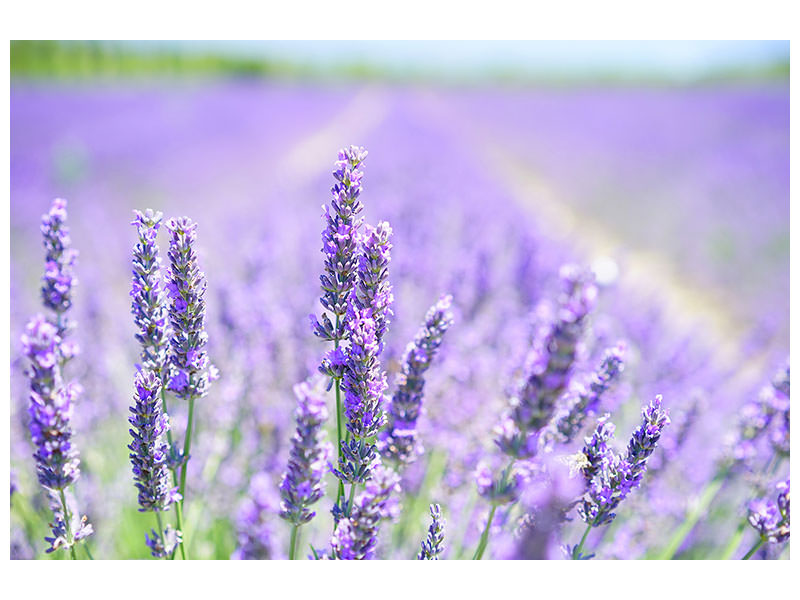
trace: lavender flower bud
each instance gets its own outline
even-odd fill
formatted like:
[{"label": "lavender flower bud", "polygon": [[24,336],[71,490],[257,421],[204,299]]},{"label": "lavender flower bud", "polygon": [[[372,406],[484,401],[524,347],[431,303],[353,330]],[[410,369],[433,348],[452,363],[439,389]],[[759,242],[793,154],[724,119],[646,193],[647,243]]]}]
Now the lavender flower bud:
[{"label": "lavender flower bud", "polygon": [[529,482],[534,471],[533,466],[529,461],[517,460],[510,468],[506,467],[497,478],[495,474],[497,470],[492,468],[485,462],[479,463],[474,473],[479,495],[493,504],[501,505],[516,502]]},{"label": "lavender flower bud", "polygon": [[205,329],[205,300],[206,282],[204,274],[199,268],[194,246],[197,225],[185,216],[178,219],[170,219],[166,225],[171,234],[169,257],[171,263],[166,288],[172,302],[169,313],[173,333],[170,358],[171,373],[168,388],[180,398],[186,399],[203,397],[207,394],[210,382],[217,378],[217,371],[210,363],[206,352],[207,336]]},{"label": "lavender flower bud", "polygon": [[453,323],[453,316],[450,310],[452,298],[449,294],[441,297],[428,311],[423,324],[417,333],[413,342],[408,345],[395,392],[388,406],[388,427],[381,433],[378,447],[383,457],[407,464],[413,461],[422,449],[416,437],[417,422],[421,413],[425,380],[424,375],[430,366],[438,351],[445,333]]},{"label": "lavender flower bud", "polygon": [[164,511],[181,498],[177,487],[172,487],[168,466],[169,449],[165,441],[165,434],[169,427],[168,418],[162,413],[161,390],[161,381],[153,371],[138,371],[135,377],[135,385],[136,391],[129,421],[132,426],[130,433],[133,439],[129,447],[135,483],[138,490],[138,500],[141,512],[148,511]]},{"label": "lavender flower bud", "polygon": [[152,370],[164,383],[165,377],[170,334],[168,326],[167,303],[166,291],[162,285],[161,274],[161,258],[156,240],[163,214],[148,209],[143,213],[138,210],[134,211],[135,218],[131,224],[137,226],[138,240],[133,251],[132,304],[131,310],[137,329],[135,336],[142,347],[141,357],[143,369]]},{"label": "lavender flower bud", "polygon": [[366,482],[364,491],[355,498],[349,517],[340,518],[331,541],[332,555],[335,559],[354,560],[372,559],[374,555],[379,527],[381,520],[392,516],[393,505],[390,497],[393,492],[400,492],[399,476],[390,469],[382,466],[375,469],[372,478]]},{"label": "lavender flower bud", "polygon": [[326,227],[322,234],[322,251],[325,256],[324,271],[320,278],[323,294],[320,300],[323,307],[338,317],[338,328],[324,313],[319,322],[312,314],[311,318],[314,333],[325,340],[332,341],[344,339],[346,335],[344,320],[356,280],[356,270],[358,262],[358,238],[362,220],[355,217],[364,209],[359,197],[362,189],[361,180],[363,173],[359,168],[366,157],[367,153],[363,148],[352,146],[340,151],[333,175],[336,181],[331,190],[333,196],[330,207],[323,207]]},{"label": "lavender flower bud", "polygon": [[657,395],[654,401],[642,410],[643,424],[633,433],[627,448],[626,462],[630,465],[631,471],[628,481],[632,487],[637,487],[646,470],[646,462],[655,449],[664,429],[670,422],[667,412],[662,405],[662,395]]},{"label": "lavender flower bud", "polygon": [[361,249],[358,257],[357,284],[354,297],[356,306],[362,310],[368,310],[375,323],[375,334],[378,345],[378,355],[382,352],[384,336],[392,313],[391,306],[393,301],[392,288],[388,278],[388,268],[392,247],[391,240],[392,230],[388,222],[380,222],[376,228],[366,224],[365,232],[361,239]]},{"label": "lavender flower bud", "polygon": [[778,492],[777,501],[759,499],[750,503],[748,521],[756,529],[763,540],[774,543],[780,543],[789,539],[790,535],[790,479],[777,483],[776,488]]},{"label": "lavender flower bud", "polygon": [[295,412],[296,429],[292,442],[287,470],[284,472],[280,488],[282,498],[280,516],[295,525],[300,525],[308,522],[317,514],[308,508],[323,496],[322,480],[332,448],[325,440],[326,436],[323,426],[328,417],[325,400],[305,382],[294,386],[294,392],[299,404]]},{"label": "lavender flower bud", "polygon": [[[93,527],[88,521],[86,516],[79,517],[72,494],[67,490],[63,490],[59,493],[48,489],[49,504],[54,516],[53,521],[50,525],[52,532],[52,537],[48,536],[44,538],[51,546],[45,552],[50,553],[60,549],[68,550],[76,543],[86,538],[94,533]],[[66,504],[67,513],[65,516],[64,507],[60,494],[63,493]]]},{"label": "lavender flower bud", "polygon": [[588,414],[595,412],[603,396],[610,388],[624,368],[623,358],[624,352],[624,345],[620,344],[615,347],[607,350],[599,367],[592,375],[588,386],[578,384],[568,397],[566,401],[551,420],[539,439],[539,444],[544,448],[550,451],[555,443],[567,443],[575,437],[582,427]]},{"label": "lavender flower bud", "polygon": [[77,250],[70,248],[69,230],[66,224],[67,216],[67,201],[58,197],[53,201],[50,211],[42,217],[41,228],[46,255],[45,270],[41,292],[43,303],[57,314],[57,320],[58,334],[63,338],[69,326],[63,314],[72,306],[72,290],[77,283],[77,279],[74,275],[73,268],[78,254]]},{"label": "lavender flower bud", "polygon": [[445,521],[442,516],[439,504],[430,504],[430,512],[432,521],[429,527],[427,537],[421,544],[421,549],[417,557],[420,560],[439,560],[439,555],[444,551],[444,533]]}]

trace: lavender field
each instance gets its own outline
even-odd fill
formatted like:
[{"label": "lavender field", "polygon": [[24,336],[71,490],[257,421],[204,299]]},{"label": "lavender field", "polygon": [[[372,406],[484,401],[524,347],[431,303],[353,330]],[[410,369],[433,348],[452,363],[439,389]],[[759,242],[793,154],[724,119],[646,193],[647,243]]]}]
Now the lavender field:
[{"label": "lavender field", "polygon": [[255,81],[93,84],[13,82],[11,96],[11,557],[21,559],[438,559],[787,559],[789,548],[789,83],[667,87],[459,88],[271,83]]}]

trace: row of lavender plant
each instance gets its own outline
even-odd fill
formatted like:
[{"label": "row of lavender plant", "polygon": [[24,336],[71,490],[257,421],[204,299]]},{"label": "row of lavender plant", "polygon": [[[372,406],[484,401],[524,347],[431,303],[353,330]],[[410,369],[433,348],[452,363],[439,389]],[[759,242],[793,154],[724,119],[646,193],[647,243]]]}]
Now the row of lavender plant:
[{"label": "row of lavender plant", "polygon": [[[281,508],[270,510],[290,523],[289,559],[297,557],[301,526],[316,516],[311,508],[324,494],[323,476],[330,470],[338,480],[329,548],[311,547],[314,558],[369,559],[378,555],[380,522],[398,517],[401,473],[425,452],[418,439],[425,375],[453,319],[450,296],[443,296],[430,310],[413,342],[408,345],[392,396],[386,398],[387,376],[382,364],[385,337],[392,313],[393,292],[388,278],[392,229],[383,221],[375,228],[363,224],[361,204],[363,148],[351,147],[340,152],[330,206],[324,211],[322,305],[327,312],[311,320],[315,335],[334,344],[318,367],[325,380],[313,376],[294,387],[298,403],[288,465],[280,483]],[[478,493],[490,503],[473,558],[481,559],[499,520],[505,533],[514,530],[513,556],[540,557],[568,531],[568,514],[574,507],[586,526],[580,541],[567,549],[572,558],[587,558],[584,549],[591,530],[612,525],[618,505],[635,489],[644,485],[647,465],[670,420],[659,396],[642,409],[642,421],[622,454],[613,447],[614,427],[605,413],[579,452],[569,456],[570,470],[581,473],[581,486],[563,480],[558,461],[549,460],[572,443],[590,417],[601,414],[605,396],[624,370],[624,344],[607,349],[594,374],[576,375],[581,357],[592,353],[589,324],[598,291],[590,273],[569,265],[560,271],[563,289],[554,306],[543,300],[535,311],[536,326],[529,354],[496,432],[495,444],[506,458],[490,454],[476,471]],[[162,215],[149,210],[134,213],[139,240],[134,250],[133,312],[142,353],[136,374],[130,450],[141,511],[153,511],[158,529],[145,539],[154,557],[186,556],[182,520],[193,431],[195,401],[205,396],[217,374],[206,354],[204,280],[194,248],[196,225],[189,218],[170,219],[170,267],[163,281],[157,241]],[[48,252],[43,299],[56,315],[52,320],[33,319],[23,340],[31,365],[31,432],[42,485],[58,500],[51,549],[73,547],[93,530],[69,508],[66,488],[78,478],[78,458],[70,443],[69,419],[78,387],[63,383],[63,365],[77,350],[62,339],[71,325],[63,314],[69,307],[74,257],[65,228],[66,203],[57,199],[43,226]],[[773,450],[765,470],[773,472],[788,453],[788,369],[743,421],[732,462],[743,462],[754,442],[767,437]],[[744,557],[749,558],[766,542],[783,543],[789,535],[788,481],[779,485],[777,501],[752,503],[747,521],[758,531],[758,541]],[[430,504],[432,522],[418,558],[437,558],[444,550],[443,517],[439,504]],[[167,403],[170,396],[186,402],[188,413],[182,451],[173,436]],[[326,391],[335,390],[336,454],[326,440]],[[163,526],[163,513],[175,505],[176,524]],[[727,479],[734,471],[729,459],[720,468],[719,479]]]}]

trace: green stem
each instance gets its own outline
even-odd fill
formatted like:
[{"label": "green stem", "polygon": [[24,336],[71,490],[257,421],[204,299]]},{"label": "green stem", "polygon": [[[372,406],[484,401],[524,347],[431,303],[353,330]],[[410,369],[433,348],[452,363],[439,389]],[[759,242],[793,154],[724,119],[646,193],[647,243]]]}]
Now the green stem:
[{"label": "green stem", "polygon": [[67,506],[65,494],[62,488],[59,492],[60,499],[62,506],[63,514],[67,536],[68,541],[70,544],[70,552],[72,560],[78,560],[75,552],[73,535],[71,531],[71,516]]},{"label": "green stem", "polygon": [[591,522],[587,527],[578,545],[573,550],[572,557],[573,561],[578,559],[583,549],[585,543],[592,528]]},{"label": "green stem", "polygon": [[85,551],[87,555],[89,560],[94,560],[92,555],[88,546],[88,543],[84,543],[83,546]]},{"label": "green stem", "polygon": [[683,543],[690,534],[701,517],[708,512],[706,511],[720,491],[726,480],[729,472],[727,467],[719,470],[715,476],[709,483],[696,503],[689,511],[686,518],[678,528],[661,554],[656,557],[660,560],[668,560],[672,559]]},{"label": "green stem", "polygon": [[352,483],[351,486],[350,491],[347,508],[347,512],[348,516],[351,514],[354,501],[355,491],[357,486],[356,483]]},{"label": "green stem", "polygon": [[[186,432],[185,436],[183,454],[184,463],[181,470],[179,492],[181,496],[181,500],[177,504],[181,505],[177,509],[178,519],[182,519],[182,511],[186,495],[186,478],[190,453],[193,424],[195,397],[189,397],[189,408]],[[185,532],[181,531],[184,540],[180,544],[182,559],[186,560],[186,552],[184,548],[186,543]]]},{"label": "green stem", "polygon": [[[334,382],[335,387],[336,409],[337,435],[337,455],[340,462],[343,458],[342,454],[341,445],[343,438],[343,420],[341,394],[340,379],[335,377]],[[339,505],[344,495],[344,483],[339,479],[336,504]],[[340,322],[340,317],[337,313],[335,324],[335,331],[338,333]],[[334,339],[334,348],[339,349],[339,339]]]},{"label": "green stem", "polygon": [[473,560],[481,560],[488,543],[488,539],[491,525],[497,508],[497,504],[492,504],[488,517],[486,525],[482,533],[479,544],[473,556]]},{"label": "green stem", "polygon": [[754,553],[759,549],[764,542],[764,538],[760,538],[743,557],[742,560],[749,560]]},{"label": "green stem", "polygon": [[296,547],[297,543],[299,525],[292,525],[290,540],[289,556],[289,560],[294,560],[295,558]]},{"label": "green stem", "polygon": [[727,545],[721,557],[722,560],[730,560],[740,545],[746,531],[747,521],[742,521],[737,528],[737,529],[733,536]]},{"label": "green stem", "polygon": [[[176,513],[176,530],[182,532],[182,510],[180,502],[175,503]],[[165,388],[162,384],[161,393],[163,412],[169,419],[169,414]],[[173,438],[171,428],[167,428],[167,437],[170,450],[174,447]],[[178,487],[178,475],[176,469],[170,469],[172,473],[173,483],[174,487]],[[182,559],[186,560],[184,546],[181,542],[179,545]],[[170,560],[174,560],[177,550],[176,548],[170,555]]]}]

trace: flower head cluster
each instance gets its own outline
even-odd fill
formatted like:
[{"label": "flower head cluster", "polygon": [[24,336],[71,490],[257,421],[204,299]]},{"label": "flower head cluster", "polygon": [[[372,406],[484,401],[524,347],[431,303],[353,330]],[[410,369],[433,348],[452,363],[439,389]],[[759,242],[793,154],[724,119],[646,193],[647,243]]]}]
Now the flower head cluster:
[{"label": "flower head cluster", "polygon": [[144,370],[138,372],[135,377],[135,386],[134,403],[131,407],[129,421],[132,426],[130,433],[133,439],[129,447],[135,483],[138,490],[139,511],[167,511],[169,506],[180,499],[177,487],[172,486],[167,462],[169,453],[169,449],[165,439],[165,434],[169,427],[168,418],[162,413],[161,382],[158,376],[152,371]]},{"label": "flower head cluster", "polygon": [[770,451],[782,457],[789,457],[790,397],[790,374],[788,360],[786,364],[775,376],[771,384],[763,387],[757,398],[744,406],[741,412],[737,435],[732,448],[732,458],[737,463],[747,463],[757,456],[759,451],[759,441],[766,438]]},{"label": "flower head cluster", "polygon": [[336,317],[337,323],[333,323],[327,315],[323,314],[320,320],[311,314],[312,326],[315,334],[324,340],[335,341],[344,339],[347,333],[344,322],[356,280],[356,273],[359,260],[358,238],[362,220],[358,216],[364,207],[359,199],[362,189],[361,181],[363,173],[359,168],[368,154],[362,147],[351,146],[340,150],[333,175],[336,182],[331,190],[332,198],[330,206],[323,206],[326,227],[322,234],[322,251],[325,256],[324,271],[320,278],[323,294],[320,300],[323,307],[329,311]]},{"label": "flower head cluster", "polygon": [[609,445],[614,430],[606,415],[600,422],[591,438],[587,438],[583,452],[582,471],[587,484],[587,490],[578,506],[578,512],[585,522],[594,526],[599,526],[610,522],[616,517],[614,511],[619,504],[631,491],[639,486],[646,469],[646,461],[654,450],[665,426],[669,423],[669,418],[662,406],[662,398],[659,396],[642,410],[643,423],[633,434],[628,444],[625,456],[618,456]]},{"label": "flower head cluster", "polygon": [[494,504],[502,505],[514,502],[518,500],[533,476],[535,469],[531,460],[517,460],[511,465],[506,467],[497,479],[496,475],[497,469],[491,467],[485,460],[479,463],[475,472],[475,479],[479,495]]},{"label": "flower head cluster", "polygon": [[172,555],[175,550],[182,542],[182,532],[174,528],[170,525],[167,525],[163,533],[159,535],[155,530],[151,530],[151,535],[145,534],[145,539],[146,545],[150,548],[152,556],[156,558],[166,558]]},{"label": "flower head cluster", "polygon": [[364,233],[361,237],[360,252],[358,256],[357,283],[351,300],[359,310],[369,310],[372,318],[375,322],[375,334],[379,347],[378,354],[382,353],[383,339],[392,312],[391,307],[393,300],[392,288],[388,278],[388,267],[391,256],[391,241],[392,230],[388,222],[382,221],[375,227],[366,224]]},{"label": "flower head cluster", "polygon": [[331,540],[332,558],[346,560],[360,560],[373,558],[376,546],[379,527],[381,520],[394,517],[396,513],[396,502],[391,498],[392,494],[399,491],[399,476],[389,468],[381,466],[375,468],[372,478],[366,482],[364,490],[355,499],[348,516],[343,516],[338,522]]},{"label": "flower head cluster", "polygon": [[48,488],[49,504],[54,516],[51,524],[52,536],[46,536],[45,540],[51,545],[45,552],[50,553],[60,549],[69,549],[76,543],[86,538],[94,533],[93,527],[88,521],[86,516],[78,517],[78,512],[75,506],[74,499],[69,490],[62,490],[66,506],[62,501],[60,494]]},{"label": "flower head cluster", "polygon": [[588,385],[577,383],[570,391],[566,400],[556,413],[539,438],[539,445],[550,450],[555,443],[566,443],[572,440],[578,433],[582,427],[588,415],[596,412],[603,395],[607,392],[623,370],[624,345],[620,344],[606,351],[601,363],[596,371],[592,375]]},{"label": "flower head cluster", "polygon": [[[550,422],[556,409],[558,400],[567,388],[580,342],[585,328],[586,319],[593,307],[597,296],[597,289],[591,273],[572,265],[566,265],[560,271],[562,291],[558,298],[556,313],[540,330],[526,365],[527,375],[512,398],[510,410],[502,419],[496,430],[496,443],[503,452],[516,459],[532,458],[537,452],[539,447],[538,439],[543,428]],[[539,309],[543,312],[547,305],[540,305]]]},{"label": "flower head cluster", "polygon": [[382,456],[403,463],[411,463],[421,450],[421,446],[417,440],[417,422],[422,410],[423,393],[425,381],[424,376],[436,355],[446,331],[454,323],[451,308],[452,296],[442,296],[429,310],[422,326],[407,348],[396,390],[388,405],[389,420],[387,428],[380,434],[379,449]]},{"label": "flower head cluster", "polygon": [[22,338],[24,353],[30,362],[28,373],[30,379],[29,430],[36,449],[34,455],[36,461],[39,483],[49,490],[62,491],[79,478],[79,453],[72,443],[73,433],[70,422],[73,414],[74,404],[82,389],[75,383],[63,383],[59,363],[59,345],[61,341],[57,328],[40,315],[36,315],[28,324]]},{"label": "flower head cluster", "polygon": [[323,426],[328,416],[324,397],[315,392],[306,382],[294,386],[294,392],[299,403],[295,413],[296,430],[292,442],[287,470],[284,472],[280,488],[282,498],[280,516],[295,525],[300,525],[311,520],[316,514],[308,508],[323,496],[322,480],[332,449],[330,444],[325,441],[326,436]]},{"label": "flower head cluster", "polygon": [[427,537],[421,544],[421,549],[417,556],[418,560],[439,560],[439,555],[444,551],[444,533],[445,521],[442,516],[439,504],[430,504],[431,524],[429,527]]},{"label": "flower head cluster", "polygon": [[44,305],[54,311],[58,317],[59,335],[63,336],[68,327],[63,315],[72,305],[72,289],[78,283],[73,271],[78,252],[70,246],[69,230],[66,224],[67,216],[67,201],[58,197],[53,201],[50,211],[42,217],[41,228],[46,255],[45,269],[41,294]]},{"label": "flower head cluster", "polygon": [[166,289],[171,300],[170,318],[173,335],[171,340],[169,389],[179,397],[185,399],[203,397],[208,391],[210,382],[217,378],[216,370],[210,363],[206,352],[207,336],[205,329],[205,300],[206,282],[204,274],[199,268],[194,246],[197,225],[186,216],[176,219],[170,219],[166,225],[171,234],[169,253],[170,267]]},{"label": "flower head cluster", "polygon": [[790,535],[790,479],[780,482],[776,486],[778,494],[776,501],[760,499],[752,502],[749,507],[748,521],[758,532],[762,539],[774,543],[779,543],[788,540]]},{"label": "flower head cluster", "polygon": [[141,356],[143,369],[152,370],[163,382],[166,374],[170,332],[168,324],[166,291],[162,285],[161,274],[161,258],[156,240],[162,219],[162,213],[148,209],[143,213],[137,210],[133,212],[135,217],[131,224],[137,227],[138,239],[133,251],[132,288],[131,292],[132,302],[131,310],[137,329],[135,336],[142,348]]}]

